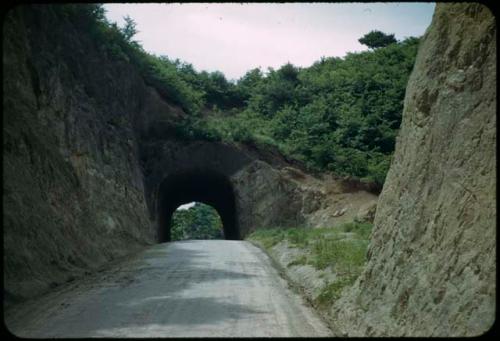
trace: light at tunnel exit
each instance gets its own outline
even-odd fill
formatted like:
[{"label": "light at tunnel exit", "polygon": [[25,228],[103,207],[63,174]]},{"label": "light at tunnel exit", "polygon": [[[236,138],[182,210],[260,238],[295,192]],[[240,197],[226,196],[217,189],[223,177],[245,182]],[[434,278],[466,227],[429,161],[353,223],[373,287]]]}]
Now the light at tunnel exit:
[{"label": "light at tunnel exit", "polygon": [[194,202],[194,205],[184,205],[190,208],[180,209],[182,205],[177,208],[172,215],[171,222],[171,241],[199,239],[224,239],[223,226],[220,216],[215,208],[201,202]]},{"label": "light at tunnel exit", "polygon": [[186,210],[194,206],[195,204],[195,202],[191,202],[186,204],[181,205],[176,209],[178,210]]}]

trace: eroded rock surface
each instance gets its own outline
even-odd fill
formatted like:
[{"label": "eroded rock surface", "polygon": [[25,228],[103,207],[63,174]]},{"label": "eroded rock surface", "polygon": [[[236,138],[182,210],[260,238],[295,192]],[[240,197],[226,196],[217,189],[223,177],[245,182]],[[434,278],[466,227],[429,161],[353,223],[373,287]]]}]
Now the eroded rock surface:
[{"label": "eroded rock surface", "polygon": [[334,309],[339,329],[349,336],[383,335],[398,336],[469,336],[484,333],[491,327],[495,318],[496,254],[496,36],[495,18],[485,6],[478,4],[438,4],[431,25],[424,37],[418,52],[416,63],[407,88],[402,124],[396,147],[395,156],[378,203],[367,266],[356,285],[337,302]]},{"label": "eroded rock surface", "polygon": [[58,17],[46,7],[38,6],[31,8],[24,6],[10,11],[5,18],[3,41],[3,84],[4,88],[3,139],[4,284],[7,302],[35,295],[109,261],[154,242],[154,234],[149,224],[144,197],[143,183],[132,122],[141,96],[146,97],[147,90],[139,77],[128,65],[112,63],[98,52],[90,37],[80,34],[75,25]]}]

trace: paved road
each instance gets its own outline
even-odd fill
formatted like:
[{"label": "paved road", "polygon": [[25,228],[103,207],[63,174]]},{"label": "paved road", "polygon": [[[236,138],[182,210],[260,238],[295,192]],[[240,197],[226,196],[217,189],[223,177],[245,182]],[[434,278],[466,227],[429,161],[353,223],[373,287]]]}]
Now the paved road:
[{"label": "paved road", "polygon": [[200,241],[187,241],[158,244],[125,261],[93,277],[77,281],[35,301],[24,304],[6,316],[6,324],[10,331],[21,337],[152,337],[203,336],[211,337],[298,336],[329,336],[330,332],[313,311],[304,304],[301,298],[290,290],[268,258],[260,249],[245,241],[204,240]]}]

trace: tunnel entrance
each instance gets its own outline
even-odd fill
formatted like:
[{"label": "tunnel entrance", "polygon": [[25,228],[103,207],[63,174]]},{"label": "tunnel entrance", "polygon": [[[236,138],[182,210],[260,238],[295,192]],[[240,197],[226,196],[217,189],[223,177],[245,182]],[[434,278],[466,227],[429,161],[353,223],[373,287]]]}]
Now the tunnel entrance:
[{"label": "tunnel entrance", "polygon": [[171,229],[172,225],[172,216],[176,209],[181,205],[193,202],[200,202],[212,206],[217,212],[222,220],[223,234],[225,239],[234,240],[240,240],[240,235],[237,223],[237,216],[234,192],[232,185],[226,176],[217,172],[202,170],[193,170],[178,173],[167,176],[160,185],[158,195],[158,241],[163,242],[172,241]]}]

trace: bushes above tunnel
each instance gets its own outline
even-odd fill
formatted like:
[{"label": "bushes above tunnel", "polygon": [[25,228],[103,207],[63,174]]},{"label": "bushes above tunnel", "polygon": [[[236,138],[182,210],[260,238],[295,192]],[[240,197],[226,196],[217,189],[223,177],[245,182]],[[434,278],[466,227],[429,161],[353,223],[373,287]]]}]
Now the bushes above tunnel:
[{"label": "bushes above tunnel", "polygon": [[58,6],[64,18],[77,17],[76,24],[84,26],[91,32],[100,48],[109,58],[132,63],[137,66],[147,84],[155,87],[162,96],[183,108],[187,115],[178,121],[174,130],[182,138],[189,139],[266,144],[277,147],[286,157],[303,161],[311,169],[332,171],[339,175],[361,178],[382,185],[390,164],[396,137],[400,124],[406,85],[415,60],[419,39],[413,37],[373,50],[356,53],[348,53],[344,58],[324,57],[309,67],[300,68],[288,63],[277,69],[270,68],[264,72],[260,69],[251,70],[238,80],[228,81],[221,72],[197,72],[191,64],[148,53],[135,41],[133,35],[135,28],[133,21],[129,20],[127,26],[121,28],[107,20],[102,6],[89,4]]},{"label": "bushes above tunnel", "polygon": [[300,68],[288,63],[276,70],[270,68],[265,74],[259,69],[251,70],[236,83],[245,98],[246,107],[229,110],[214,110],[202,120],[193,120],[193,125],[206,132],[210,137],[228,141],[245,142],[251,141],[275,146],[286,156],[302,161],[311,169],[332,171],[339,175],[362,178],[382,185],[389,167],[401,118],[406,85],[415,60],[419,39],[409,38],[403,41],[371,51],[349,54],[344,58],[323,58],[308,68]]}]

